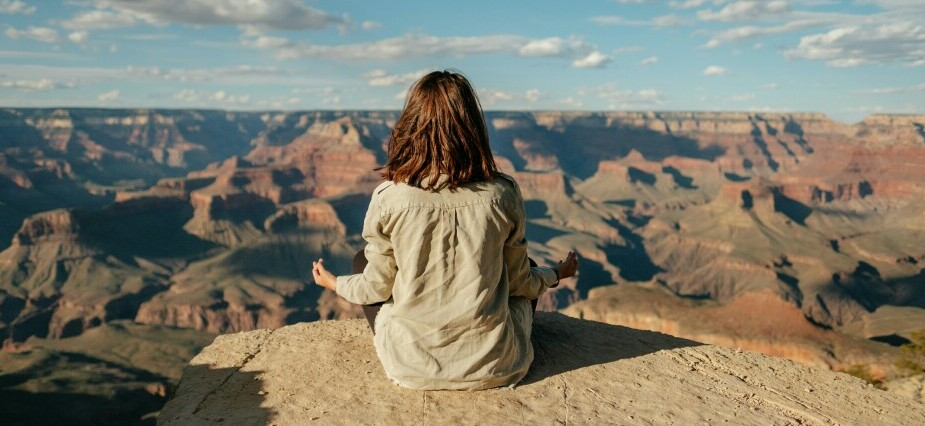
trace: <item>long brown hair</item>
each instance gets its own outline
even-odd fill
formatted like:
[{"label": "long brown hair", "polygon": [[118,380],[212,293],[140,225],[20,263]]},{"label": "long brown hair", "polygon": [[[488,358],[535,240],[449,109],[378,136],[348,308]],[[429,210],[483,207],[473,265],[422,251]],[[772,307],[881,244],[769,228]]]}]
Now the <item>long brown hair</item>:
[{"label": "long brown hair", "polygon": [[[392,130],[388,148],[388,156],[383,173],[383,178],[397,182],[404,182],[427,190],[454,189],[464,183],[492,180],[498,173],[490,148],[487,129],[477,95],[466,78],[459,72],[447,70],[431,72],[414,83],[409,92],[401,115]],[[441,175],[446,175],[447,179],[439,182]]]}]

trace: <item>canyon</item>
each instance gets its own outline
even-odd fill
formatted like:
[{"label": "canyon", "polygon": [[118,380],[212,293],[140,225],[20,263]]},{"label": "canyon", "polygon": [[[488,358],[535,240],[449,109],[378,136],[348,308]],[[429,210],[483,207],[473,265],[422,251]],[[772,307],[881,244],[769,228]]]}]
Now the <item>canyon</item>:
[{"label": "canyon", "polygon": [[[492,146],[499,168],[519,181],[525,200],[530,256],[540,264],[553,264],[572,248],[581,258],[581,274],[542,296],[540,310],[561,310],[573,316],[775,355],[825,369],[846,370],[861,364],[882,380],[894,379],[897,347],[925,325],[925,147],[924,116],[875,115],[850,125],[813,113],[683,112],[486,112]],[[303,321],[358,318],[358,310],[310,282],[310,260],[322,256],[335,272],[347,272],[354,253],[363,247],[360,231],[370,192],[381,179],[376,168],[384,162],[395,111],[238,112],[197,110],[0,109],[0,337],[5,357],[50,352],[53,342],[76,342],[115,324],[198,333],[203,339],[183,338],[182,349],[193,353],[215,334],[281,327]],[[168,332],[162,332],[164,346],[179,354]]]}]

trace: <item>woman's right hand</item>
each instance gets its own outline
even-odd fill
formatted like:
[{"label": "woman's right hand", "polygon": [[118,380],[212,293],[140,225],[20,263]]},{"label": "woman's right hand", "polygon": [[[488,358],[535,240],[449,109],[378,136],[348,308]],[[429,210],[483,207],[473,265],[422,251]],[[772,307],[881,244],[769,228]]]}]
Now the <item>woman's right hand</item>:
[{"label": "woman's right hand", "polygon": [[318,259],[317,261],[313,261],[312,266],[313,264],[312,272],[315,283],[320,286],[336,292],[336,276],[335,276],[325,268],[323,259]]},{"label": "woman's right hand", "polygon": [[567,278],[574,276],[578,270],[578,260],[577,255],[574,251],[570,251],[567,256],[565,260],[559,261],[557,266],[555,269],[559,280]]}]

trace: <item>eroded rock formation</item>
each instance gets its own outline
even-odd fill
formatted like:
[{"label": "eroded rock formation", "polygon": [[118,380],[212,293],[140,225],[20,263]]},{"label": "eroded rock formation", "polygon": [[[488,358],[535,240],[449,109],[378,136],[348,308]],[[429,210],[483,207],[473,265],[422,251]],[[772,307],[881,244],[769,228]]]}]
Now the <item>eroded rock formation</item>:
[{"label": "eroded rock formation", "polygon": [[[704,112],[494,112],[486,115],[499,168],[517,178],[525,198],[532,258],[550,265],[572,248],[582,257],[582,273],[542,298],[541,309],[561,309],[588,298],[595,288],[612,284],[660,288],[658,306],[688,306],[693,318],[705,302],[724,315],[739,315],[747,305],[801,324],[798,328],[840,336],[842,344],[881,354],[865,358],[848,349],[829,352],[800,337],[755,326],[772,336],[752,342],[754,348],[833,369],[864,360],[887,366],[893,348],[863,339],[902,338],[925,313],[925,289],[922,285],[925,229],[925,137],[921,131],[925,116],[873,116],[855,125],[840,124],[818,114],[767,114]],[[308,283],[310,259],[326,257],[337,272],[347,272],[352,255],[363,246],[359,235],[370,191],[377,182],[395,112],[256,112],[59,109],[5,109],[0,116],[0,236],[6,246],[0,254],[0,331],[11,344],[34,336],[71,336],[117,318],[218,332],[280,326],[306,320],[354,317],[358,311]],[[746,345],[738,335],[746,332],[642,310],[623,320],[655,324],[662,330],[677,328],[732,345]]]}]

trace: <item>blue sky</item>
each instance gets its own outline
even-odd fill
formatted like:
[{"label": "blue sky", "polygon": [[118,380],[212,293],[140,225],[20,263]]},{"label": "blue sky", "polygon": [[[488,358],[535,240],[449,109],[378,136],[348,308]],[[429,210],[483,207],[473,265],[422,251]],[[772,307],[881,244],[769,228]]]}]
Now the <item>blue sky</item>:
[{"label": "blue sky", "polygon": [[367,109],[400,109],[407,86],[425,71],[452,67],[462,70],[478,89],[486,110],[704,110],[821,112],[841,121],[855,122],[872,113],[925,114],[925,0],[720,0],[436,1],[302,0],[0,0],[0,107],[46,106],[210,108],[242,110]]}]

